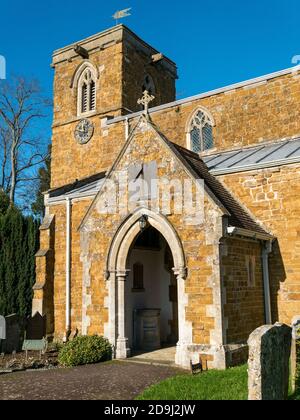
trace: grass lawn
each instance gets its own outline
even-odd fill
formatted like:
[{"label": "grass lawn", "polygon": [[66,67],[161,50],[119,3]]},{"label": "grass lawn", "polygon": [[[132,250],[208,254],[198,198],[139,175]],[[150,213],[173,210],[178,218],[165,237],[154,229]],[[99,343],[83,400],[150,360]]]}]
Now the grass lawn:
[{"label": "grass lawn", "polygon": [[184,400],[247,400],[247,383],[248,379],[247,374],[247,365],[230,369],[226,371],[218,371],[212,370],[197,376],[193,376],[189,374],[177,376],[162,382],[147,389],[142,395],[137,398],[139,400],[169,400],[173,401]]},{"label": "grass lawn", "polygon": [[[243,366],[222,371],[211,370],[211,371],[195,376],[188,374],[177,376],[162,382],[147,389],[136,400],[152,400],[156,401],[163,400],[179,401],[180,400],[248,400],[248,383],[247,364]],[[300,387],[298,391],[295,395],[290,395],[289,400],[300,400]]]},{"label": "grass lawn", "polygon": [[297,387],[295,394],[293,395],[291,394],[289,398],[289,400],[296,400],[300,401],[300,374],[299,374],[296,384],[296,389]]}]

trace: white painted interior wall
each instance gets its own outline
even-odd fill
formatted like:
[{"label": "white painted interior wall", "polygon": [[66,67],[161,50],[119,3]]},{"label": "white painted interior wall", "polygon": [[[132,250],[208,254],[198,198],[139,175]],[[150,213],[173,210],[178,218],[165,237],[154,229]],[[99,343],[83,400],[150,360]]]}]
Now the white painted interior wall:
[{"label": "white painted interior wall", "polygon": [[[126,333],[129,343],[131,349],[133,346],[133,313],[135,309],[161,309],[161,339],[162,343],[166,343],[171,332],[169,321],[173,319],[172,304],[169,300],[169,287],[171,283],[171,274],[165,269],[164,262],[165,246],[159,251],[136,249],[132,250],[128,260],[128,266],[130,273],[126,281],[125,300],[125,311]],[[132,291],[133,285],[133,265],[140,262],[144,267],[144,285],[145,291],[136,293]]]}]

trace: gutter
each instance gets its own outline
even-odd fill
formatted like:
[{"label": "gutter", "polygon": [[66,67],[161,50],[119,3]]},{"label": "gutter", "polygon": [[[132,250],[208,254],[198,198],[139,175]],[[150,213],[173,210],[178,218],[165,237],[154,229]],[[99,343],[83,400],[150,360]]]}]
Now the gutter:
[{"label": "gutter", "polygon": [[239,236],[246,237],[252,239],[264,241],[273,241],[274,237],[270,234],[257,232],[241,228],[233,227],[228,227],[227,230],[227,234],[230,236]]},{"label": "gutter", "polygon": [[60,196],[52,198],[49,198],[47,201],[47,206],[63,204],[67,199],[72,200],[91,199],[93,199],[96,195],[98,191],[99,190],[96,190],[92,191],[87,192],[89,193],[83,194],[65,195]]},{"label": "gutter", "polygon": [[253,239],[260,240],[262,243],[262,265],[263,273],[264,295],[265,319],[267,326],[272,324],[271,296],[270,289],[269,261],[269,256],[272,251],[272,244],[275,238],[271,235],[267,234],[259,233],[244,229],[232,227],[227,227],[227,234],[230,236],[241,236]]}]

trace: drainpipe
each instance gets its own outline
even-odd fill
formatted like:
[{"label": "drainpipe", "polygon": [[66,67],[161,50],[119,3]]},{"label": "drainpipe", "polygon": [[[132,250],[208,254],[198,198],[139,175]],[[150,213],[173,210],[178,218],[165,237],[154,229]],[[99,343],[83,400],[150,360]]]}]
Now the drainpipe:
[{"label": "drainpipe", "polygon": [[269,254],[271,253],[272,249],[272,241],[265,241],[263,244],[262,257],[263,271],[264,293],[266,324],[271,325],[272,323],[271,299],[270,292],[270,286],[269,265]]},{"label": "drainpipe", "polygon": [[127,141],[129,137],[129,118],[126,118],[125,123],[125,141]]},{"label": "drainpipe", "polygon": [[262,254],[263,275],[264,291],[265,319],[268,325],[272,325],[271,299],[270,292],[269,262],[269,255],[272,251],[272,244],[274,239],[275,238],[268,234],[259,233],[244,229],[233,227],[227,227],[227,234],[230,236],[238,236],[250,238],[260,240],[263,245]]},{"label": "drainpipe", "polygon": [[71,211],[72,203],[70,198],[67,198],[66,201],[66,335],[65,340],[67,342],[71,327],[70,315],[71,311],[70,305],[71,307],[71,286],[70,282],[71,278]]}]

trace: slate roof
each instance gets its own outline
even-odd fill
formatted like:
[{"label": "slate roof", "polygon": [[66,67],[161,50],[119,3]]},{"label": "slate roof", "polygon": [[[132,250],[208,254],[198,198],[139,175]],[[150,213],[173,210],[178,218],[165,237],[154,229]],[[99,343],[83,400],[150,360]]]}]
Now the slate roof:
[{"label": "slate roof", "polygon": [[239,150],[224,152],[204,157],[203,159],[208,167],[208,169],[214,173],[221,172],[236,172],[248,170],[257,167],[266,167],[275,166],[281,163],[289,164],[300,159],[300,138],[282,141],[270,144],[260,145]]},{"label": "slate roof", "polygon": [[208,168],[199,155],[176,144],[169,142],[173,150],[177,151],[177,155],[187,167],[193,170],[199,178],[203,180],[207,186],[216,197],[224,206],[230,215],[229,218],[229,225],[235,227],[249,230],[257,233],[268,234],[246,211],[238,202],[218,179],[210,173]]},{"label": "slate roof", "polygon": [[49,194],[49,198],[57,198],[68,195],[79,194],[97,193],[105,179],[106,172],[101,172],[87,178],[81,179],[82,180],[77,180],[73,183],[68,184],[56,189],[49,190],[46,194]]}]

